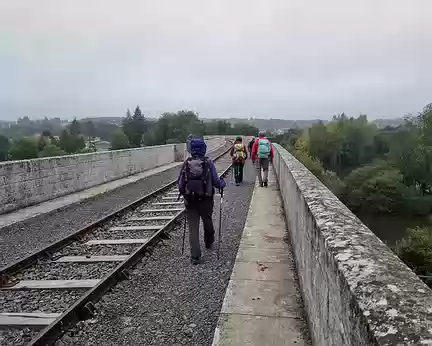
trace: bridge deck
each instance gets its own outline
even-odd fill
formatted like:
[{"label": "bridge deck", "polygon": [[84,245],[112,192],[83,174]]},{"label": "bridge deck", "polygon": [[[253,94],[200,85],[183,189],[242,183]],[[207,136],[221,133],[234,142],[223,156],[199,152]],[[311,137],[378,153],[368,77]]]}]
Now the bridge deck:
[{"label": "bridge deck", "polygon": [[284,217],[282,213],[282,205],[274,173],[270,172],[268,188],[255,187],[236,261],[227,290],[212,346],[243,345],[305,345],[309,343],[306,324],[302,317],[303,309],[294,273],[295,269],[290,246],[286,241],[287,231]]}]

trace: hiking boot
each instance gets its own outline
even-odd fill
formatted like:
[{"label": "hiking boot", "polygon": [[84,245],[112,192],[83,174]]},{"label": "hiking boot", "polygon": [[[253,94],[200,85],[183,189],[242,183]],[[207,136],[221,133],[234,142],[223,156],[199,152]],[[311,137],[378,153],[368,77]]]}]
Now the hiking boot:
[{"label": "hiking boot", "polygon": [[264,183],[264,187],[268,187],[268,182],[264,182],[263,185]]},{"label": "hiking boot", "polygon": [[197,265],[203,263],[201,258],[200,257],[196,258],[195,257],[191,257],[191,262],[193,265]]}]

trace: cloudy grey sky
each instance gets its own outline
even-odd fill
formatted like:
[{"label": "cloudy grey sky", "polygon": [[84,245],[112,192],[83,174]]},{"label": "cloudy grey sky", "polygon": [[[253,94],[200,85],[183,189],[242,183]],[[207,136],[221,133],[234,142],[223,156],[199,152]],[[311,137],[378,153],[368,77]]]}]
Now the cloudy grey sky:
[{"label": "cloudy grey sky", "polygon": [[432,1],[428,0],[265,0],[170,0],[0,0],[0,118],[4,119],[27,115],[34,117],[51,116],[69,117],[104,116],[122,116],[126,108],[140,104],[149,116],[181,108],[194,109],[206,117],[275,117],[291,119],[328,118],[333,114],[344,111],[351,115],[366,113],[372,118],[401,116],[408,112],[416,112],[432,100],[431,92],[432,68],[432,20]]}]

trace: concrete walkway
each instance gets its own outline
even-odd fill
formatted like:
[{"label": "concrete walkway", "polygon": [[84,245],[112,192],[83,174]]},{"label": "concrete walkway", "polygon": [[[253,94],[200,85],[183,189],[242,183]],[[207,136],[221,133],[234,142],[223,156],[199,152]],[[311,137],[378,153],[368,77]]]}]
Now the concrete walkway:
[{"label": "concrete walkway", "polygon": [[236,261],[227,290],[223,305],[214,337],[213,346],[244,345],[255,345],[259,346],[272,345],[276,346],[289,345],[304,345],[309,344],[307,339],[304,335],[307,327],[301,317],[303,313],[300,296],[297,289],[293,271],[293,262],[291,250],[288,244],[284,241],[287,231],[282,211],[282,205],[274,174],[271,170],[269,177],[269,188],[261,188],[256,185],[251,202]]},{"label": "concrete walkway", "polygon": [[176,162],[165,165],[136,174],[99,185],[85,190],[60,197],[28,207],[6,214],[0,215],[0,228],[8,226],[15,223],[23,221],[36,216],[54,211],[66,206],[88,199],[124,186],[145,178],[165,171],[175,167],[180,166],[183,162]]}]

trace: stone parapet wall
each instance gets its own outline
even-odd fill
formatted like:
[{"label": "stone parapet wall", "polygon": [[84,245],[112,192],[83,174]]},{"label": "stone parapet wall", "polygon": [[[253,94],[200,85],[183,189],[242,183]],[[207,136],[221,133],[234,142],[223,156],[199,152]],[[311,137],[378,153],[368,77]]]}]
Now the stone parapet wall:
[{"label": "stone parapet wall", "polygon": [[331,192],[309,171],[287,151],[275,143],[274,167],[277,175],[296,262],[301,289],[309,322],[310,332],[315,345],[383,345],[432,344],[432,291]]},{"label": "stone parapet wall", "polygon": [[[114,180],[164,165],[184,160],[185,143],[111,151],[28,160],[6,162],[0,163],[0,214],[36,204]],[[217,137],[207,140],[208,150],[212,150],[226,143],[224,137]]]}]

